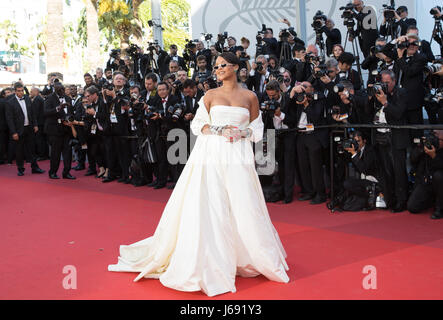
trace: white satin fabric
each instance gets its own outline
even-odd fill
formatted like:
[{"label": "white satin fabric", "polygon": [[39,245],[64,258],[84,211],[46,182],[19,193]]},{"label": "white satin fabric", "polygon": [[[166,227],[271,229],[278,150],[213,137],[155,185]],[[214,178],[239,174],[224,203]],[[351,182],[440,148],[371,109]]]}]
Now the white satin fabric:
[{"label": "white satin fabric", "polygon": [[[251,123],[249,110],[241,107],[221,106],[212,107],[209,115],[204,104],[200,103],[196,116],[191,125],[192,132],[198,136],[195,146],[166,206],[156,230],[153,236],[133,244],[120,246],[120,254],[117,265],[108,265],[108,271],[129,272],[139,272],[134,281],[144,278],[158,278],[164,286],[183,291],[202,291],[210,296],[236,291],[235,276],[254,277],[261,274],[274,281],[287,283],[289,279],[286,273],[289,269],[285,260],[286,254],[279,237],[270,219],[256,170],[251,141],[260,141],[263,135],[263,122],[261,116]],[[205,124],[220,125],[234,125],[242,129],[251,128],[254,134],[249,141],[244,139],[235,143],[228,143],[224,137],[207,135],[202,135],[201,130]]]}]

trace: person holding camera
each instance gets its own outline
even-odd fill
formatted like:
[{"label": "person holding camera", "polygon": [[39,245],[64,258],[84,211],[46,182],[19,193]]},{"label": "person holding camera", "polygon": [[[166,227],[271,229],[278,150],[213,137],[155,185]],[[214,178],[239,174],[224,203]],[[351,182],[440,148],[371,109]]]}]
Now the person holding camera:
[{"label": "person holding camera", "polygon": [[[423,124],[424,122],[422,109],[423,110],[425,91],[424,80],[424,71],[427,64],[427,60],[426,57],[418,52],[420,43],[419,42],[419,37],[410,35],[411,36],[403,36],[392,42],[397,45],[397,54],[398,58],[395,63],[394,70],[397,77],[399,86],[407,90],[407,124]],[[411,133],[413,138],[418,138],[424,134],[421,130],[413,130]]]},{"label": "person holding camera", "polygon": [[113,73],[116,71],[118,71],[120,67],[124,67],[125,65],[125,63],[123,59],[121,59],[121,50],[119,49],[113,49],[110,54],[110,57],[106,65],[106,68],[111,69]]},{"label": "person holding camera", "polygon": [[180,67],[184,70],[188,71],[187,67],[186,62],[183,57],[179,56],[178,54],[178,50],[177,45],[173,44],[172,44],[169,49],[169,54],[165,56],[165,58],[161,61],[164,63],[160,63],[160,60],[159,63],[160,73],[162,77],[171,71],[169,71],[170,62],[172,61],[176,61],[179,67]]},{"label": "person holding camera", "polygon": [[204,81],[204,80],[212,75],[212,73],[207,64],[207,58],[203,55],[199,55],[197,58],[197,68],[192,76],[192,80],[196,82],[200,82],[200,80]]},{"label": "person holding camera", "polygon": [[348,52],[344,52],[338,59],[338,70],[339,68],[338,77],[341,80],[348,80],[353,84],[355,92],[361,90],[363,83],[362,85],[361,79],[359,74],[356,70],[352,69],[353,63],[355,62],[355,58],[353,54]]},{"label": "person holding camera", "polygon": [[348,38],[352,42],[356,38],[358,38],[360,47],[363,54],[365,58],[369,56],[370,52],[370,48],[374,46],[377,38],[379,37],[379,33],[377,27],[376,19],[376,15],[370,6],[365,6],[364,1],[360,0],[353,0],[352,5],[356,13],[353,12],[353,16],[357,21],[357,27]]},{"label": "person holding camera", "polygon": [[99,110],[97,117],[100,125],[103,129],[103,137],[105,149],[105,160],[107,172],[102,182],[107,183],[114,181],[120,176],[118,182],[128,184],[130,183],[129,174],[129,145],[126,137],[129,136],[129,123],[128,112],[130,107],[129,98],[129,94],[125,88],[127,80],[121,72],[115,72],[114,77],[113,84],[104,87],[102,93],[104,100],[105,108]]},{"label": "person holding camera", "polygon": [[[102,179],[105,174],[105,153],[103,133],[103,128],[99,123],[98,116],[103,113],[106,106],[100,93],[98,87],[92,86],[85,90],[84,96],[85,100],[85,119],[84,117],[86,136],[86,142],[88,147],[87,152],[89,166],[85,176],[95,176]],[[99,168],[99,172],[97,172],[97,167]]]},{"label": "person holding camera", "polygon": [[261,55],[255,58],[255,62],[252,63],[252,68],[250,72],[249,85],[248,84],[249,89],[254,91],[257,95],[261,102],[265,94],[265,87],[270,75],[268,68],[268,61],[266,57]]},{"label": "person holding camera", "polygon": [[333,49],[334,45],[339,44],[341,44],[342,38],[341,33],[339,29],[335,28],[335,24],[333,20],[329,18],[325,21],[324,20],[324,25],[321,27],[320,32],[324,33],[326,36],[326,50],[327,56],[329,56],[333,53]]},{"label": "person holding camera", "polygon": [[[296,171],[296,155],[295,132],[282,132],[277,134],[278,140],[277,144],[276,159],[279,164],[279,170],[278,172],[280,184],[283,188],[284,198],[283,200],[286,205],[293,201],[293,196]],[[271,80],[266,86],[266,100],[264,103],[264,122],[266,123],[269,113],[272,118],[273,126],[276,130],[294,129],[295,127],[296,108],[286,109],[288,104],[289,97],[289,93],[283,93],[280,89],[280,83],[275,80]]]},{"label": "person holding camera", "polygon": [[248,74],[250,72],[251,68],[249,61],[251,59],[249,55],[247,54],[246,49],[242,46],[238,46],[235,50],[235,55],[239,58],[240,62],[240,69],[246,68],[248,70]]},{"label": "person holding camera", "polygon": [[385,38],[378,38],[376,41],[375,46],[370,49],[370,55],[363,60],[361,67],[364,70],[368,70],[369,74],[368,76],[368,80],[367,84],[372,84],[377,82],[377,77],[379,74],[381,67],[384,63],[383,56],[383,50],[387,43]]},{"label": "person holding camera", "polygon": [[408,201],[408,210],[410,213],[417,214],[427,210],[435,206],[435,211],[431,217],[433,219],[443,219],[443,130],[437,130],[427,137],[420,139],[420,143],[416,146],[411,154],[411,162],[414,168],[415,174],[415,182],[414,189]]},{"label": "person holding camera", "polygon": [[32,174],[40,174],[45,172],[37,165],[37,158],[35,154],[35,135],[38,131],[37,115],[32,110],[30,96],[25,95],[24,86],[21,82],[16,82],[14,85],[15,94],[11,94],[6,101],[5,109],[4,110],[6,123],[9,129],[10,138],[15,145],[16,155],[16,161],[18,172],[18,176],[23,176],[25,171],[24,165],[25,153],[30,155]]},{"label": "person holding camera", "polygon": [[175,96],[170,93],[169,85],[165,82],[160,82],[157,86],[157,92],[160,99],[148,109],[151,111],[153,116],[150,120],[154,123],[157,129],[157,133],[154,141],[157,157],[157,163],[155,169],[156,180],[147,186],[154,187],[154,189],[161,189],[166,187],[168,176],[169,163],[167,157],[167,151],[170,144],[167,140],[168,132],[173,128],[169,109],[181,101]]},{"label": "person holding camera", "polygon": [[[396,129],[378,128],[375,133],[374,140],[382,171],[382,187],[387,206],[394,213],[406,211],[408,195],[408,180],[406,166],[406,159],[407,149],[410,144],[409,131],[406,129]],[[376,84],[369,86],[369,97],[374,106],[371,112],[367,111],[372,117],[374,124],[382,124],[403,126],[407,124],[407,102],[409,95],[406,89],[398,87],[395,74],[391,71],[386,70],[381,73],[381,84]]]},{"label": "person holding camera", "polygon": [[[49,146],[47,140],[46,134],[44,132],[44,125],[45,121],[44,110],[44,100],[40,93],[40,90],[36,87],[32,87],[30,93],[31,105],[33,112],[37,118],[37,122],[39,130],[37,132],[35,136],[35,145],[36,147],[35,152],[37,156],[37,161],[49,159]],[[0,155],[0,162],[1,160],[1,152]],[[1,124],[0,126],[0,132],[1,130]]]},{"label": "person holding camera", "polygon": [[[395,34],[398,36],[404,36],[408,33],[407,30],[409,27],[417,25],[417,21],[412,18],[408,18],[408,8],[405,6],[401,6],[394,10],[390,10],[394,12],[393,13],[395,22],[394,24]],[[382,24],[380,27],[380,35],[384,37],[389,36],[389,32],[387,22],[386,15],[384,15],[384,19]]]},{"label": "person holding camera", "polygon": [[74,107],[73,109],[71,98],[65,95],[65,87],[59,82],[54,84],[55,92],[46,99],[44,107],[45,121],[45,132],[48,137],[48,141],[51,147],[50,156],[50,166],[49,175],[50,179],[59,179],[57,174],[60,164],[61,155],[63,154],[63,158],[64,168],[62,178],[73,180],[76,178],[70,174],[72,158],[72,148],[71,144],[72,132],[70,125],[74,120]]},{"label": "person holding camera", "polygon": [[266,28],[262,37],[261,35],[260,38],[263,44],[263,49],[261,53],[261,55],[270,55],[279,56],[280,52],[278,52],[278,42],[276,38],[274,38],[273,32],[273,28]]},{"label": "person holding camera", "polygon": [[419,48],[418,52],[425,56],[428,62],[432,63],[435,59],[435,57],[432,51],[430,43],[426,40],[422,39],[420,41],[419,35],[419,30],[417,26],[413,25],[408,27],[407,31],[406,36],[411,37],[416,37],[419,41]]},{"label": "person holding camera", "polygon": [[297,85],[291,90],[289,103],[285,109],[289,110],[293,109],[297,110],[294,121],[297,132],[296,150],[303,189],[299,200],[304,201],[311,200],[312,205],[320,204],[326,202],[326,194],[323,176],[323,149],[328,147],[328,130],[315,128],[327,124],[326,100],[321,93],[316,93],[311,83],[304,81],[301,85]]},{"label": "person holding camera", "polygon": [[[195,54],[196,58],[195,63],[198,64],[198,57],[200,56],[204,56],[206,59],[206,67],[210,70],[212,71],[211,62],[211,55],[212,57],[211,51],[210,49],[206,49],[203,42],[202,41],[198,41],[196,45],[197,52]],[[228,42],[229,44],[229,39]]]},{"label": "person holding camera", "polygon": [[[85,148],[86,146],[86,137],[84,129],[82,125],[77,125],[74,128],[76,131],[77,138],[74,141],[78,142],[73,146],[77,157],[77,166],[73,168],[76,171],[80,171],[85,169],[86,156],[87,152]],[[82,96],[78,94],[77,85],[71,85],[68,87],[69,91],[69,95],[71,99],[74,112],[74,119],[79,123],[83,122],[85,115],[85,109],[82,102]]]},{"label": "person holding camera", "polygon": [[349,145],[345,142],[344,149],[350,156],[350,160],[358,176],[346,179],[343,184],[345,195],[343,203],[343,210],[356,212],[366,210],[371,210],[375,208],[375,200],[377,196],[377,189],[376,187],[380,179],[379,175],[376,151],[372,146],[368,144],[366,135],[358,131],[353,134],[353,138],[349,141]]}]

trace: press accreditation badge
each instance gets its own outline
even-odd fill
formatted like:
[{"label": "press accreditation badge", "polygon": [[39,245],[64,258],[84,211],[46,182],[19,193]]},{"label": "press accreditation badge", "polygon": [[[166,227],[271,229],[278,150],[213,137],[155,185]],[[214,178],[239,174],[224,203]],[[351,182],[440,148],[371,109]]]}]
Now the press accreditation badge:
[{"label": "press accreditation badge", "polygon": [[306,131],[311,132],[309,131],[314,131],[314,125],[312,124],[307,124],[306,127]]},{"label": "press accreditation badge", "polygon": [[118,123],[117,118],[115,114],[115,112],[112,112],[110,116],[111,123]]},{"label": "press accreditation badge", "polygon": [[91,134],[96,134],[97,125],[96,124],[92,124],[91,127]]}]

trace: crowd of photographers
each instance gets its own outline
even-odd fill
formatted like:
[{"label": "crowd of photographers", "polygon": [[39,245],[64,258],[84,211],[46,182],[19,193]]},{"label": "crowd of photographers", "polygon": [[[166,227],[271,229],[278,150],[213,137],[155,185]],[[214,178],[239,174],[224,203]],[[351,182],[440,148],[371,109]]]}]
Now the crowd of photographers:
[{"label": "crowd of photographers", "polygon": [[[240,60],[238,80],[244,87],[254,91],[258,96],[266,131],[276,129],[276,157],[278,169],[273,176],[260,176],[267,201],[292,202],[295,184],[302,188],[298,201],[309,201],[313,205],[325,203],[329,196],[331,209],[356,211],[385,208],[395,212],[409,211],[419,213],[435,207],[432,219],[443,218],[443,130],[428,131],[416,126],[425,124],[423,108],[427,113],[430,124],[443,124],[443,88],[439,85],[443,72],[442,61],[435,58],[429,42],[421,39],[415,19],[409,19],[407,7],[385,6],[383,23],[379,27],[368,19],[371,13],[361,0],[356,0],[341,8],[348,33],[344,38],[333,22],[320,11],[315,15],[312,25],[316,34],[316,43],[307,45],[299,38],[287,19],[280,20],[288,27],[280,31],[277,40],[272,29],[265,26],[257,33],[255,45],[245,38],[238,40],[226,33],[220,34],[212,45],[212,34],[203,34],[204,40],[187,41],[185,52],[180,56],[174,44],[167,53],[156,43],[150,43],[145,52],[136,45],[130,45],[123,59],[121,49],[112,50],[104,71],[99,67],[94,75],[84,74],[85,87],[63,85],[57,73],[48,75],[48,85],[42,90],[33,87],[29,93],[21,82],[3,90],[0,102],[0,162],[11,162],[15,156],[19,175],[24,175],[24,159],[31,163],[32,173],[43,173],[36,160],[50,159],[49,178],[58,179],[57,172],[63,155],[63,179],[76,179],[71,174],[71,162],[75,157],[77,171],[86,170],[86,175],[95,177],[105,183],[114,181],[157,189],[174,187],[184,166],[184,162],[170,163],[167,153],[177,140],[169,141],[167,137],[171,130],[180,129],[187,135],[187,156],[190,152],[190,124],[205,92],[220,85],[213,73],[215,61],[221,52],[233,52]],[[432,38],[442,45],[439,29],[441,7],[431,9],[436,25]],[[367,70],[368,78],[366,82],[360,70]],[[358,47],[365,58],[360,64]],[[352,48],[352,52],[345,51],[346,45]],[[255,51],[252,57],[247,51]]]}]

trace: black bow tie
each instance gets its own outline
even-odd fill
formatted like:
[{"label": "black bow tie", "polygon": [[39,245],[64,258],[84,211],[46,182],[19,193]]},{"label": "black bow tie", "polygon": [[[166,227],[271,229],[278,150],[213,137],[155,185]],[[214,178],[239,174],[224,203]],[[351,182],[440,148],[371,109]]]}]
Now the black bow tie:
[{"label": "black bow tie", "polygon": [[24,98],[19,98],[20,101],[24,101],[26,99]]}]

